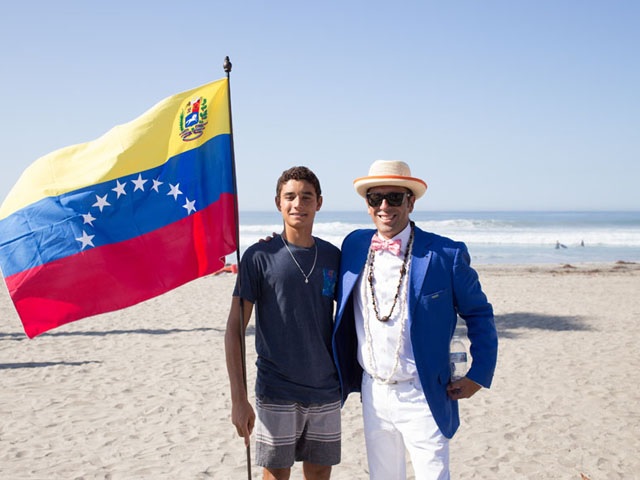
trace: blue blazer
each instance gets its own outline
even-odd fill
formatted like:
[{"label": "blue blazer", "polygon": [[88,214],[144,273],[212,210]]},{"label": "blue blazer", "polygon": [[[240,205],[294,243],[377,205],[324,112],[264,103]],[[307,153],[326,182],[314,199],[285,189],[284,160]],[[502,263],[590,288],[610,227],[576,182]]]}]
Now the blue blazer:
[{"label": "blue blazer", "polygon": [[[466,321],[472,361],[467,377],[486,388],[490,387],[497,359],[498,343],[492,308],[481,288],[477,273],[470,265],[470,258],[465,244],[415,228],[415,234],[408,287],[408,310],[411,324],[410,335],[418,373],[429,407],[442,433],[448,438],[452,438],[459,425],[458,403],[449,399],[445,388],[450,381],[449,347],[456,325],[458,315]],[[375,230],[356,230],[345,238],[342,246],[341,267],[337,298],[337,310],[332,343],[340,380],[343,404],[351,392],[360,392],[363,371],[357,360],[357,341],[353,309],[353,290],[364,267],[370,243]]]}]

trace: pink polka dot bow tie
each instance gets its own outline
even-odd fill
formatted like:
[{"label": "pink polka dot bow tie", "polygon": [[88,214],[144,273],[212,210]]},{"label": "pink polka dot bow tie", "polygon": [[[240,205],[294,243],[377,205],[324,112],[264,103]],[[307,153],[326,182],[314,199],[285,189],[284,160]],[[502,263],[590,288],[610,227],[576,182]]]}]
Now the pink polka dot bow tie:
[{"label": "pink polka dot bow tie", "polygon": [[371,245],[371,249],[375,251],[387,250],[392,253],[396,255],[400,255],[402,241],[400,239],[394,240],[386,240],[374,235],[372,239]]}]

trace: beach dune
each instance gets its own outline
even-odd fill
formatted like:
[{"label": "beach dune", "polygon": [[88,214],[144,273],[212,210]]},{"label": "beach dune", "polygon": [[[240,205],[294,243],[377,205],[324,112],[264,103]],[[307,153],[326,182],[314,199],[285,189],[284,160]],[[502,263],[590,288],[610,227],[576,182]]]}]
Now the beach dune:
[{"label": "beach dune", "polygon": [[[25,335],[4,287],[0,292],[0,412],[0,479],[247,479],[246,451],[229,420],[230,403],[223,342],[227,312],[235,275],[226,273],[202,278],[166,294],[133,307],[69,324],[30,340]],[[637,478],[640,467],[640,398],[640,355],[636,352],[640,336],[640,265],[631,263],[601,264],[478,267],[484,289],[494,306],[500,339],[499,361],[492,388],[460,403],[462,424],[451,445],[452,478],[460,479],[619,479]],[[342,480],[368,479],[358,396],[351,395],[343,410],[343,459],[331,478]],[[249,388],[252,392],[255,377],[253,331],[250,326],[247,338]],[[253,478],[261,478],[259,468],[252,467]],[[293,478],[301,478],[299,466],[295,466]]]}]

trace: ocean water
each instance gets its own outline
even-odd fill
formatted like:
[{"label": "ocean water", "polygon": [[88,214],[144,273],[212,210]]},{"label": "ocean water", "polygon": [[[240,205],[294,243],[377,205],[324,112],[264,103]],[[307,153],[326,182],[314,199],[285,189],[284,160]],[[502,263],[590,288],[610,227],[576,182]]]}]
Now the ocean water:
[{"label": "ocean water", "polygon": [[[437,212],[420,211],[412,213],[411,218],[421,229],[467,243],[474,264],[519,263],[555,263],[612,262],[621,261],[640,262],[640,211],[634,212],[520,212],[510,211],[488,212]],[[366,212],[331,212],[321,210],[316,216],[313,234],[339,246],[350,231],[360,228],[372,228],[373,224]],[[250,245],[269,234],[282,231],[282,220],[279,212],[240,212],[240,248],[241,254]],[[235,255],[227,257],[228,261],[235,263]]]}]

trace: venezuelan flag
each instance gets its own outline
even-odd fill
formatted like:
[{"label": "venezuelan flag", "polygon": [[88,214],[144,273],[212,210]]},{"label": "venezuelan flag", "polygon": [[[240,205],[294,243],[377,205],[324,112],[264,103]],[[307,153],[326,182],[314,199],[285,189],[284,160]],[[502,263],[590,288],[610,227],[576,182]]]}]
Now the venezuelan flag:
[{"label": "venezuelan flag", "polygon": [[167,98],[133,121],[116,127],[92,142],[66,147],[42,157],[26,169],[0,208],[0,266],[11,297],[27,335],[31,338],[45,331],[82,318],[126,307],[161,294],[196,278],[215,272],[224,266],[223,257],[236,249],[236,199],[227,78]]}]

